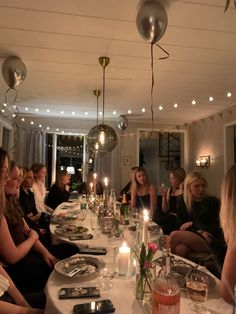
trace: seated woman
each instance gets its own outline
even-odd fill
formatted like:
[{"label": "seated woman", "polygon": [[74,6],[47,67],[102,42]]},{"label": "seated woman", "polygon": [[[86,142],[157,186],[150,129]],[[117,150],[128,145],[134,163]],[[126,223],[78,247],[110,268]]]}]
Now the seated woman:
[{"label": "seated woman", "polygon": [[207,196],[206,191],[207,183],[205,178],[199,173],[194,171],[187,174],[184,183],[184,194],[178,198],[177,211],[179,230],[174,231],[170,234],[171,240],[171,249],[173,253],[186,258],[192,252],[209,252],[213,250],[213,245],[217,239],[220,239],[222,235],[219,223],[219,215],[220,201],[215,197],[211,196]]},{"label": "seated woman", "polygon": [[186,172],[183,168],[179,167],[180,168],[173,169],[170,173],[169,182],[170,180],[171,187],[170,187],[166,189],[161,189],[162,197],[162,209],[164,213],[171,212],[175,213],[176,211],[177,196],[184,194],[183,193],[184,180],[186,176]]},{"label": "seated woman", "polygon": [[[80,186],[79,187],[78,192],[81,196],[83,194],[87,195],[91,193],[90,182],[91,184],[92,182],[94,187],[94,182],[95,180],[93,176],[93,173],[90,171],[87,176],[87,181],[82,182]],[[103,193],[103,187],[100,181],[96,180],[96,195],[102,195]]]},{"label": "seated woman", "polygon": [[156,210],[157,204],[157,192],[155,186],[149,183],[149,180],[146,172],[143,168],[139,167],[135,170],[135,174],[134,179],[132,183],[131,190],[131,208],[137,207],[141,209],[148,209],[150,212],[150,216],[152,219],[153,214]]},{"label": "seated woman", "polygon": [[220,291],[221,295],[226,302],[234,302],[234,288],[236,284],[236,274],[235,270],[236,258],[236,165],[233,165],[229,170],[224,178],[221,193],[221,199],[220,220],[224,235],[227,245],[227,249],[225,259],[223,264],[223,268],[221,276]]},{"label": "seated woman", "polygon": [[[20,179],[19,178],[19,168],[15,163],[11,163],[9,174],[9,176],[6,181],[5,189],[6,197],[6,207],[5,212],[6,220],[4,216],[0,228],[0,257],[7,265],[6,270],[14,281],[21,292],[29,292],[43,290],[54,265],[58,260],[58,258],[64,258],[69,256],[78,252],[77,248],[66,244],[49,248],[52,253],[38,241],[38,234],[31,229],[29,227],[23,218],[23,214],[19,202],[15,195],[18,195]],[[0,161],[2,160],[0,150]],[[6,156],[6,164],[8,160]]]},{"label": "seated woman", "polygon": [[49,193],[46,200],[46,205],[53,209],[54,209],[60,204],[69,200],[70,194],[69,190],[70,176],[66,170],[61,170],[57,172],[56,180],[55,184],[52,185],[49,191]]},{"label": "seated woman", "polygon": [[[0,314],[18,314],[22,313],[27,314],[43,314],[44,312],[43,310],[39,309],[33,309],[28,303],[23,296],[16,287],[15,285],[9,276],[5,271],[1,265],[0,266]],[[7,301],[10,300],[11,302]]]},{"label": "seated woman", "polygon": [[161,188],[160,191],[162,195],[158,195],[158,208],[155,216],[153,220],[161,226],[165,234],[170,234],[172,231],[177,229],[177,219],[176,214],[177,200],[178,196],[183,194],[183,190],[184,180],[186,174],[184,169],[179,167],[180,168],[173,169],[170,173],[170,177],[169,182],[170,180],[171,187],[167,188]]},{"label": "seated woman", "polygon": [[34,182],[32,187],[32,191],[34,194],[37,211],[40,213],[42,212],[46,214],[51,214],[54,210],[45,204],[46,192],[45,182],[46,172],[47,174],[46,168],[44,164],[42,164],[36,163],[31,166],[31,170],[33,171],[34,178]]},{"label": "seated woman", "polygon": [[24,172],[25,173],[23,181],[21,183],[19,197],[19,201],[22,209],[24,213],[24,217],[26,221],[30,228],[33,228],[39,235],[41,241],[46,245],[50,243],[50,239],[49,220],[45,219],[45,217],[43,213],[39,213],[36,208],[34,196],[33,192],[29,189],[33,186],[34,179],[32,170],[27,168],[23,168]]}]

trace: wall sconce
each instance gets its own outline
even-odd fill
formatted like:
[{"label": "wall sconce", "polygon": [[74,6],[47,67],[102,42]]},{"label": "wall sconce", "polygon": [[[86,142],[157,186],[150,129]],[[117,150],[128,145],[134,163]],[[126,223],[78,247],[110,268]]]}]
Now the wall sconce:
[{"label": "wall sconce", "polygon": [[210,157],[209,155],[207,156],[200,156],[196,161],[196,166],[199,167],[209,167],[210,165]]}]

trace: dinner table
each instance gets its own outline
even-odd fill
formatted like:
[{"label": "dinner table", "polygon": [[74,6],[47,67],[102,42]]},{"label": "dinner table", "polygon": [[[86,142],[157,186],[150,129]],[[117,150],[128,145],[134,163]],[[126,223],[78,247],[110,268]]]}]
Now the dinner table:
[{"label": "dinner table", "polygon": [[[122,314],[139,314],[152,313],[152,307],[150,302],[142,303],[136,300],[135,291],[136,283],[135,264],[127,276],[119,276],[117,273],[111,280],[112,287],[104,287],[100,290],[101,298],[81,298],[59,299],[59,291],[61,288],[84,287],[101,287],[101,278],[99,270],[94,276],[70,277],[57,270],[56,264],[45,286],[46,302],[45,314],[72,314],[74,305],[91,302],[97,300],[110,299],[115,307],[115,313]],[[93,238],[86,240],[77,240],[71,241],[66,233],[62,234],[57,231],[58,227],[56,223],[51,223],[50,228],[52,239],[55,243],[63,241],[69,243],[73,243],[79,247],[106,247],[107,254],[98,256],[92,255],[86,255],[78,254],[78,256],[85,257],[92,257],[97,259],[101,264],[105,264],[108,268],[113,268],[115,274],[117,262],[117,250],[121,245],[124,240],[129,244],[134,242],[135,232],[131,232],[129,226],[123,226],[123,237],[117,240],[102,233],[101,230],[91,230],[91,221],[95,219],[93,211],[87,210],[85,219],[83,222],[83,227],[87,228],[89,233],[93,234]],[[203,266],[201,269],[212,277],[215,283],[213,288],[209,289],[207,300],[204,303],[204,314],[232,314],[232,305],[228,304],[220,297],[219,290],[219,280],[211,274]],[[68,217],[76,217],[76,213],[80,208],[80,204],[75,202],[68,202],[60,204],[55,210],[54,215],[63,219],[63,216]],[[180,312],[182,314],[196,313],[190,306],[191,301],[187,297],[186,291],[181,291]],[[193,262],[184,259],[180,257],[175,256],[175,258],[186,262],[194,266]],[[162,253],[161,250],[157,250],[155,258],[161,257]],[[75,225],[79,223],[75,218],[71,223]],[[69,219],[65,221],[68,223]]]}]

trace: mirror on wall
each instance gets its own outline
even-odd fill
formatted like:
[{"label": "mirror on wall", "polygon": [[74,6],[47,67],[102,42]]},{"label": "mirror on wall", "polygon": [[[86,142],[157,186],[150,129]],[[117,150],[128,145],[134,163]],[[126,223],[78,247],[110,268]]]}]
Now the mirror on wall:
[{"label": "mirror on wall", "polygon": [[159,187],[161,183],[169,184],[169,174],[170,170],[179,167],[179,166],[184,167],[184,132],[165,132],[145,130],[139,130],[139,165],[143,167],[147,171],[149,178],[150,182],[154,184],[157,187]]}]

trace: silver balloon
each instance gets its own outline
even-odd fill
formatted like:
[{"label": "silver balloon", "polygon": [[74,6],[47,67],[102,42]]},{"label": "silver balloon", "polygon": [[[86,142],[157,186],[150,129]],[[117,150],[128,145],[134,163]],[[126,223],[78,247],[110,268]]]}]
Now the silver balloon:
[{"label": "silver balloon", "polygon": [[5,81],[10,88],[14,88],[23,82],[26,77],[26,74],[27,72],[25,64],[19,58],[15,56],[12,56],[5,60],[3,64],[2,65],[2,71],[3,77]]},{"label": "silver balloon", "polygon": [[167,27],[168,19],[166,11],[164,7],[159,3],[153,0],[151,0],[144,2],[144,3],[140,8],[137,15],[136,22],[137,28],[139,33],[144,39],[145,40],[151,43],[155,43],[158,42],[165,32]]},{"label": "silver balloon", "polygon": [[128,126],[128,120],[125,115],[120,115],[117,123],[119,129],[123,131],[125,131]]},{"label": "silver balloon", "polygon": [[87,141],[89,148],[89,150],[95,154],[95,155],[104,156],[107,152],[111,152],[115,147],[117,143],[117,135],[114,129],[111,127],[105,124],[101,124],[94,126],[89,132],[87,137]]}]

